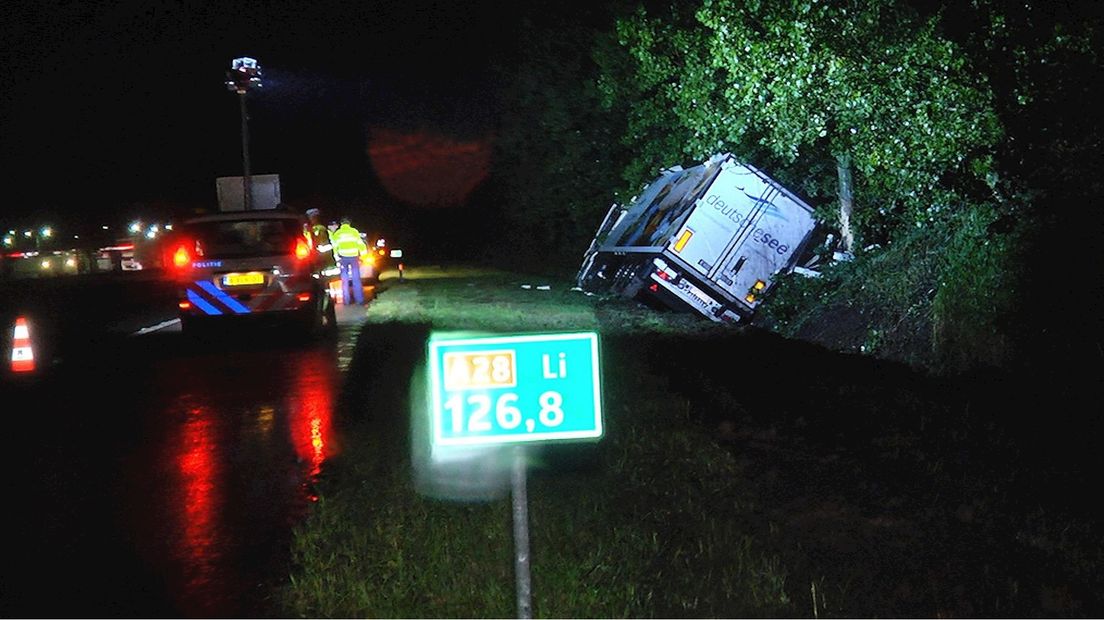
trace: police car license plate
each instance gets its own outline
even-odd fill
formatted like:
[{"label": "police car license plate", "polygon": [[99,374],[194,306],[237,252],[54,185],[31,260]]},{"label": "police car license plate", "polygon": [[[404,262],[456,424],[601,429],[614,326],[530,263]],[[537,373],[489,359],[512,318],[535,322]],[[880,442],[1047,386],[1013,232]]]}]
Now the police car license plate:
[{"label": "police car license plate", "polygon": [[260,272],[249,272],[247,273],[234,273],[224,275],[222,281],[224,286],[242,286],[264,284],[264,274]]}]

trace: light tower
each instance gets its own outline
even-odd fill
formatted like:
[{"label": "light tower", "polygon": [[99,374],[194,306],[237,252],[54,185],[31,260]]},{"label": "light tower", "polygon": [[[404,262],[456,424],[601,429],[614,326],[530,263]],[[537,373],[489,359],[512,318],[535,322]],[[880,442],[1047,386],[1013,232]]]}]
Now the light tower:
[{"label": "light tower", "polygon": [[245,210],[250,210],[252,206],[251,185],[251,173],[249,151],[248,118],[246,104],[246,95],[250,90],[261,87],[261,68],[256,59],[245,57],[232,59],[231,68],[227,73],[227,79],[226,84],[229,90],[238,93],[240,102],[243,162],[243,204]]}]

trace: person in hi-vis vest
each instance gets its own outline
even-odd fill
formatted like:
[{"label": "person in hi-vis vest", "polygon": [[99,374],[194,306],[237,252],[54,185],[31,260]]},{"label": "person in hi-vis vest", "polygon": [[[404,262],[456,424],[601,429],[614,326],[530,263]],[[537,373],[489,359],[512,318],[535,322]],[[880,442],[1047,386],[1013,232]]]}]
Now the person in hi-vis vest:
[{"label": "person in hi-vis vest", "polygon": [[306,211],[309,221],[309,228],[308,232],[313,246],[318,255],[320,262],[324,268],[337,268],[337,260],[331,244],[330,237],[331,232],[323,222],[322,222],[319,209],[315,208],[311,208]]},{"label": "person in hi-vis vest", "polygon": [[360,261],[362,256],[367,254],[368,249],[357,229],[351,226],[349,218],[343,216],[340,226],[330,234],[330,238],[334,253],[341,271],[342,293],[342,300],[345,305],[352,303],[349,296],[349,289],[352,285],[353,297],[357,305],[364,305],[363,287],[360,270]]}]

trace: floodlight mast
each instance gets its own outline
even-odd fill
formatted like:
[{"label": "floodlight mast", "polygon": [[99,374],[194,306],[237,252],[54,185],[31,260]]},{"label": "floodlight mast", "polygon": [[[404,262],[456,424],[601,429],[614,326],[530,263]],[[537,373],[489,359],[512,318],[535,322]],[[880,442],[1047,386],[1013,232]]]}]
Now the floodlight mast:
[{"label": "floodlight mast", "polygon": [[251,183],[251,171],[249,151],[248,117],[246,103],[246,96],[249,91],[262,86],[261,77],[261,68],[256,59],[245,57],[232,59],[231,68],[227,73],[227,79],[226,83],[228,90],[238,93],[240,104],[243,162],[243,206],[245,210],[251,210],[252,206]]}]

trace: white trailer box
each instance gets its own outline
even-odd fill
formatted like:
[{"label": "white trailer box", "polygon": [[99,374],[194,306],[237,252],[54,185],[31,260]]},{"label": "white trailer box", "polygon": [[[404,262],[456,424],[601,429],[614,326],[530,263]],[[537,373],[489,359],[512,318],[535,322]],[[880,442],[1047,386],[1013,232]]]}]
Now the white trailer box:
[{"label": "white trailer box", "polygon": [[734,322],[751,317],[776,275],[793,269],[817,227],[811,206],[754,167],[736,161],[731,155],[722,154],[689,169],[674,168],[663,172],[628,208],[611,208],[587,252],[576,281],[581,289],[593,292],[610,292],[632,298],[648,297],[680,310],[692,309],[713,320]]},{"label": "white trailer box", "polygon": [[[280,185],[280,179],[278,174],[267,174],[263,175],[250,175],[251,190],[250,194],[252,199],[249,210],[265,210],[277,208],[281,204]],[[244,198],[243,177],[218,177],[216,181],[219,209],[224,212],[245,210]]]}]

